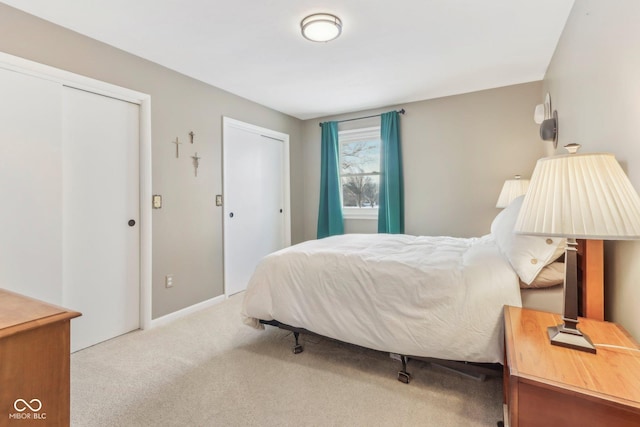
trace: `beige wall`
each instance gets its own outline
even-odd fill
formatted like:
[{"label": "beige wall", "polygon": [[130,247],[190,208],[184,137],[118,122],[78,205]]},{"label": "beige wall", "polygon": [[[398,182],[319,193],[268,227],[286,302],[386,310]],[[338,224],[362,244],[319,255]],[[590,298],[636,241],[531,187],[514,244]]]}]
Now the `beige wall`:
[{"label": "beige wall", "polygon": [[[305,239],[313,239],[316,235],[317,213],[319,192],[320,132],[318,122],[364,116],[405,107],[406,114],[400,117],[405,187],[405,230],[406,234],[431,235],[445,235],[465,237],[478,236],[488,233],[491,222],[499,211],[495,205],[504,180],[519,174],[529,178],[537,159],[544,154],[543,144],[538,135],[538,129],[532,118],[535,105],[541,102],[541,81],[395,106],[383,109],[305,121],[303,131],[305,171]],[[358,220],[345,220],[345,232],[376,232],[378,224],[374,221]],[[379,118],[341,124],[341,128],[368,125],[379,122]]]},{"label": "beige wall", "polygon": [[[613,153],[623,166],[636,190],[640,190],[640,27],[640,2],[633,0],[602,1],[598,0],[580,0],[575,3],[544,80],[544,90],[550,93],[553,107],[559,112],[559,147],[571,143],[581,143],[583,152],[605,151]],[[606,317],[623,325],[635,338],[640,340],[640,242],[608,242],[605,247]]]},{"label": "beige wall", "polygon": [[[163,209],[153,211],[153,262],[152,317],[156,318],[222,294],[222,209],[215,207],[214,196],[222,193],[221,148],[221,133],[222,115],[289,134],[291,159],[292,241],[300,241],[303,235],[301,194],[303,190],[301,176],[300,121],[175,72],[73,32],[0,4],[0,51],[128,88],[151,95],[153,193],[163,195]],[[175,159],[175,145],[170,142],[177,137],[186,142],[190,130],[196,134],[194,147],[183,143],[181,158]],[[201,158],[196,179],[190,157],[196,150]],[[174,274],[174,288],[164,288],[164,276],[169,273]]]}]

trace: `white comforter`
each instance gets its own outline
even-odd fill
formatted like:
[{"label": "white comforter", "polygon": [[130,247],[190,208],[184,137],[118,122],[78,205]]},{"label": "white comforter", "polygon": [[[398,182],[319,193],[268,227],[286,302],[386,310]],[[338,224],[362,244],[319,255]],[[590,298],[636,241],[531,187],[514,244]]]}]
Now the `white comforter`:
[{"label": "white comforter", "polygon": [[407,355],[474,362],[503,363],[503,305],[521,306],[521,300],[517,275],[499,252],[491,235],[475,238],[460,238],[378,234],[350,234],[301,243],[268,255],[258,266],[248,285],[244,298],[242,312],[244,322],[257,328],[262,327],[257,319],[274,320],[343,341],[374,349]]}]

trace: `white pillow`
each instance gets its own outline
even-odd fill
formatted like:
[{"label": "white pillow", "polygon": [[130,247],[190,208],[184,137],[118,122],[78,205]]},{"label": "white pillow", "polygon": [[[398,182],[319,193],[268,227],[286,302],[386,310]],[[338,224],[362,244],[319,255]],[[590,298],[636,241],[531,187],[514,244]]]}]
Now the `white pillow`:
[{"label": "white pillow", "polygon": [[494,236],[499,249],[508,260],[522,281],[527,285],[531,284],[536,277],[544,267],[557,259],[563,252],[565,244],[565,239],[517,234],[513,231],[524,196],[519,196],[511,204],[496,216],[491,226],[491,232]]}]

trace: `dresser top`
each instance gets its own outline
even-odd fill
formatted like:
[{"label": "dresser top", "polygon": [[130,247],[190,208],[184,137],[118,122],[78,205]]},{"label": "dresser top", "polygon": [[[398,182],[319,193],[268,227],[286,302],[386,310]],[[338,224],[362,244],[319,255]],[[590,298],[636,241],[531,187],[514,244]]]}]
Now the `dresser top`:
[{"label": "dresser top", "polygon": [[73,311],[18,294],[4,289],[0,289],[0,338],[18,332],[46,324],[65,320],[80,316],[80,313]]},{"label": "dresser top", "polygon": [[640,408],[640,351],[640,347],[622,327],[614,323],[581,318],[577,328],[590,337],[598,352],[594,354],[550,344],[546,328],[563,322],[560,315],[508,306],[505,309],[505,334],[507,342],[507,356],[511,375],[546,386],[550,388],[574,391],[596,398]]}]

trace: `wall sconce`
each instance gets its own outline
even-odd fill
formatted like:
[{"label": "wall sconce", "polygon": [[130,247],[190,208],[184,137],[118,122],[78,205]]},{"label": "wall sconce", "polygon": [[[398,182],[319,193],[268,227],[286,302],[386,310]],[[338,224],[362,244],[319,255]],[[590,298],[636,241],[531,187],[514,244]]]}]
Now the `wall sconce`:
[{"label": "wall sconce", "polygon": [[534,122],[539,125],[543,122],[546,117],[545,116],[545,105],[543,104],[539,104],[535,106],[534,117]]},{"label": "wall sconce", "polygon": [[547,141],[553,141],[554,148],[557,148],[558,134],[558,118],[557,111],[554,110],[551,118],[546,119],[541,123],[540,130],[540,136],[542,140]]},{"label": "wall sconce", "polygon": [[534,122],[540,125],[540,136],[543,141],[553,141],[553,147],[557,149],[558,129],[558,120],[557,111],[551,109],[551,103],[550,94],[546,92],[544,103],[536,106],[534,113]]}]

